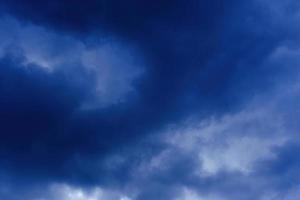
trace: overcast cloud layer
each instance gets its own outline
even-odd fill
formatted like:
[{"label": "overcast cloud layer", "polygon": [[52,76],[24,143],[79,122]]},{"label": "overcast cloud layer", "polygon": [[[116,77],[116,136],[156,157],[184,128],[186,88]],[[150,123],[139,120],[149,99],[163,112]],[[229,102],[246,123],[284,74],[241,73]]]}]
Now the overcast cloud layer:
[{"label": "overcast cloud layer", "polygon": [[300,148],[300,2],[296,0],[255,0],[251,1],[223,0],[59,0],[38,1],[0,0],[0,199],[7,200],[298,200],[300,195],[300,159],[298,155]]}]

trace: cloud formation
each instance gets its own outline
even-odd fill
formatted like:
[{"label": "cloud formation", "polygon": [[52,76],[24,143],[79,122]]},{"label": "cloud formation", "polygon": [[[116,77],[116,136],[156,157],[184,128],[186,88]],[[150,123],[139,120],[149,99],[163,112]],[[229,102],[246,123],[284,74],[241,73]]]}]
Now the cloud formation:
[{"label": "cloud formation", "polygon": [[32,0],[21,2],[11,0],[0,0],[0,198],[8,200],[46,200],[50,199],[67,200],[203,200],[248,200],[296,199],[299,192],[299,160],[296,154],[299,150],[299,82],[300,46],[298,22],[300,18],[298,1],[292,0],[284,1],[257,0],[249,2],[213,0],[209,1],[202,0],[106,1],[87,0],[83,1],[56,0],[43,2]]}]

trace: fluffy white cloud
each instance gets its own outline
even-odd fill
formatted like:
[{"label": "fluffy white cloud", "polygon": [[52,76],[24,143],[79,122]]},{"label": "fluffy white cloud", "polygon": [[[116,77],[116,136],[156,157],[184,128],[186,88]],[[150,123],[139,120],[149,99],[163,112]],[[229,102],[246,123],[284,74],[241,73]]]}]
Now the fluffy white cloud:
[{"label": "fluffy white cloud", "polygon": [[77,187],[65,184],[54,184],[50,186],[50,188],[44,194],[39,197],[36,197],[35,200],[53,200],[51,199],[60,200],[131,200],[130,198],[122,194],[118,191],[112,190],[108,190],[98,187],[89,188],[85,188]]},{"label": "fluffy white cloud", "polygon": [[203,196],[199,194],[195,191],[189,188],[185,187],[184,187],[180,190],[182,190],[181,195],[181,196],[176,198],[175,200],[224,200],[224,199],[216,195],[209,195]]},{"label": "fluffy white cloud", "polygon": [[[170,153],[169,149],[169,155],[176,154],[176,151],[186,152],[188,154],[195,154],[195,159],[199,159],[199,170],[196,174],[203,176],[214,175],[220,171],[235,171],[247,174],[251,172],[253,164],[258,160],[273,159],[274,155],[272,151],[273,147],[282,145],[287,138],[281,133],[285,130],[273,119],[264,118],[267,116],[251,113],[239,113],[233,116],[227,116],[218,120],[211,120],[208,122],[200,123],[200,127],[194,124],[182,129],[170,129],[165,139],[170,145],[174,152]],[[168,159],[161,159],[165,153],[163,153],[154,159],[156,163],[160,160],[160,164],[155,164],[163,167],[168,163],[162,163]],[[272,134],[272,139],[269,138],[268,134]]]},{"label": "fluffy white cloud", "polygon": [[[295,130],[290,124],[296,111],[292,111],[286,107],[286,102],[291,99],[299,99],[299,87],[295,86],[288,89],[276,91],[271,97],[271,101],[269,97],[263,97],[259,100],[255,100],[246,108],[243,111],[232,114],[226,115],[220,118],[215,118],[200,120],[190,119],[180,124],[171,126],[159,136],[163,142],[169,146],[149,161],[143,168],[151,171],[161,169],[165,169],[172,164],[170,160],[177,156],[184,155],[193,155],[198,162],[198,170],[194,173],[200,176],[213,176],[222,171],[237,172],[247,175],[252,173],[257,162],[276,159],[274,148],[284,145],[286,141],[293,140],[294,136]],[[299,104],[295,101],[288,104],[293,108]]]}]

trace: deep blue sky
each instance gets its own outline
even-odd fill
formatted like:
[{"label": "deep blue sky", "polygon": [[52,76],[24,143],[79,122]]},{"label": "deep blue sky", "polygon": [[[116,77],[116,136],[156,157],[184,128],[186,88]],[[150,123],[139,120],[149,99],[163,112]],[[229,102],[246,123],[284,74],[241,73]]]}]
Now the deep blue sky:
[{"label": "deep blue sky", "polygon": [[250,1],[224,0],[52,0],[45,1],[33,0],[0,0],[0,199],[7,200],[297,200],[300,195],[300,108],[300,2],[296,0],[254,0]]}]

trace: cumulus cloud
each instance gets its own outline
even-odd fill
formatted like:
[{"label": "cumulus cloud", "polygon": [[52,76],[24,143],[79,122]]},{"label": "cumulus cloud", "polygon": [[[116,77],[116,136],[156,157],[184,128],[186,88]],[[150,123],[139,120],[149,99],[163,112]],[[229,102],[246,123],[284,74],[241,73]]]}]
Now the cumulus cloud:
[{"label": "cumulus cloud", "polygon": [[[6,188],[2,187],[1,186],[0,197],[11,200],[12,199],[21,199],[21,198],[33,200],[54,200],[52,199],[59,200],[132,200],[129,197],[116,190],[107,189],[99,187],[84,187],[72,185],[61,183],[50,183],[52,184],[34,185],[25,190],[15,185],[14,186],[6,184]],[[19,192],[15,193],[16,189]]]},{"label": "cumulus cloud", "polygon": [[[213,119],[206,121],[196,123],[195,121],[188,125],[183,125],[183,128],[173,129],[171,128],[165,139],[166,142],[186,152],[195,153],[195,159],[199,158],[199,173],[204,175],[213,175],[221,171],[227,170],[232,171],[237,171],[243,173],[251,173],[253,163],[261,159],[270,159],[274,158],[274,154],[272,152],[272,147],[281,146],[288,137],[285,133],[287,130],[282,124],[279,114],[272,115],[273,110],[259,109],[245,111],[233,115],[225,116],[220,119]],[[272,135],[272,141],[268,138]],[[203,171],[201,172],[201,166]]]},{"label": "cumulus cloud", "polygon": [[118,193],[117,191],[111,191],[96,187],[97,188],[90,188],[86,189],[78,187],[71,186],[64,184],[54,184],[50,186],[48,193],[46,197],[41,197],[38,199],[51,200],[49,199],[66,200],[131,200],[128,197]]},{"label": "cumulus cloud", "polygon": [[[279,198],[284,199],[295,198],[293,183],[290,189],[278,191],[275,185],[285,184],[282,177],[288,180],[291,175],[281,174],[272,171],[278,164],[279,170],[299,166],[293,158],[289,159],[290,165],[284,161],[288,153],[281,153],[289,150],[284,149],[291,147],[291,142],[299,141],[297,134],[299,128],[291,125],[294,118],[299,118],[299,112],[287,108],[294,108],[299,106],[299,85],[295,83],[286,85],[251,102],[241,111],[226,115],[220,118],[213,118],[202,120],[198,120],[192,117],[178,124],[171,124],[157,135],[153,136],[148,140],[163,144],[158,153],[142,154],[140,164],[133,168],[133,181],[126,184],[138,188],[138,199],[143,199],[145,193],[164,190],[167,199],[186,199],[190,200],[213,199],[254,199],[269,200]],[[167,193],[173,190],[173,196]],[[283,173],[298,173],[289,171]]]}]

